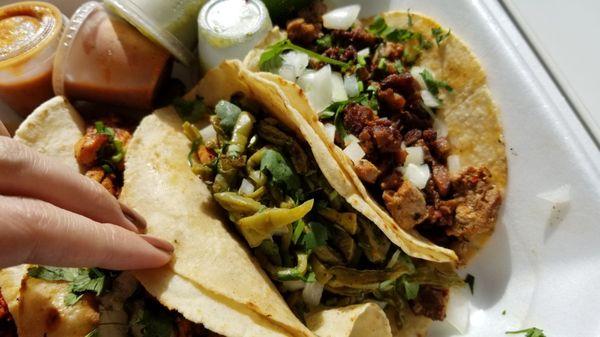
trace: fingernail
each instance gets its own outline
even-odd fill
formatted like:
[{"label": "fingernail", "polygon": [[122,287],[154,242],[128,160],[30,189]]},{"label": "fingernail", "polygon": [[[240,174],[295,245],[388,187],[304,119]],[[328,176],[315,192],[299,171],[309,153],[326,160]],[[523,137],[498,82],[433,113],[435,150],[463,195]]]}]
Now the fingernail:
[{"label": "fingernail", "polygon": [[2,122],[1,120],[0,123],[0,136],[3,136],[10,137],[10,133],[9,132],[6,128]]},{"label": "fingernail", "polygon": [[147,223],[145,219],[137,212],[128,206],[120,202],[119,201],[120,207],[123,213],[127,218],[129,220],[139,229],[142,230],[146,229],[147,225]]},{"label": "fingernail", "polygon": [[171,253],[174,251],[174,247],[172,244],[165,240],[158,238],[157,237],[145,234],[140,234],[140,238],[141,237],[146,241],[155,247],[166,252]]}]

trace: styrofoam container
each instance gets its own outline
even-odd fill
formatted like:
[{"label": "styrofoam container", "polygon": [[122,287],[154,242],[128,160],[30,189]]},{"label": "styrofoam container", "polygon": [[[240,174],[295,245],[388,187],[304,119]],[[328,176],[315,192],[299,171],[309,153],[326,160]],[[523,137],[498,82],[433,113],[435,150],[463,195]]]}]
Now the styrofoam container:
[{"label": "styrofoam container", "polygon": [[[600,309],[600,243],[600,154],[591,139],[498,2],[494,0],[430,0],[334,1],[337,5],[360,3],[363,9],[361,15],[371,15],[390,9],[410,10],[428,15],[460,37],[469,45],[487,71],[489,87],[500,109],[509,161],[509,177],[506,197],[496,231],[486,246],[463,273],[470,273],[475,276],[474,294],[470,301],[469,326],[464,336],[475,337],[506,336],[505,331],[537,326],[549,337],[600,337],[600,321],[596,317]],[[570,186],[571,201],[553,209],[553,204],[537,195],[564,186]],[[429,335],[435,337],[453,336],[452,331],[436,326]]]}]

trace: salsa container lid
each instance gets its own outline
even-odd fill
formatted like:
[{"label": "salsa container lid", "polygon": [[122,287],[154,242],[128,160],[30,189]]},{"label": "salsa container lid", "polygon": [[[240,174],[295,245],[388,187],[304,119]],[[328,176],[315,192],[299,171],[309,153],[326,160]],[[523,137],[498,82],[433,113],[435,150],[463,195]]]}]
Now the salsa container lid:
[{"label": "salsa container lid", "polygon": [[148,16],[139,6],[132,1],[128,0],[104,0],[107,7],[128,21],[146,36],[161,45],[180,61],[184,64],[189,66],[194,62],[195,58],[194,53],[185,46],[176,36],[164,29],[159,28],[153,19]]}]

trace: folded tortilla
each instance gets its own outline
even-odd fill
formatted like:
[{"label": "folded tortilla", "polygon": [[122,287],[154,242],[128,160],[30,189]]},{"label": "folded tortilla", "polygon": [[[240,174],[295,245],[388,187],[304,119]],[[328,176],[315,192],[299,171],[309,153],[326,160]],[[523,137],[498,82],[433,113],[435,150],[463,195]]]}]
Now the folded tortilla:
[{"label": "folded tortilla", "polygon": [[[184,274],[178,274],[170,267],[135,273],[140,281],[165,307],[179,312],[192,322],[203,324],[207,329],[228,336],[312,336],[309,330],[296,319],[265,276],[249,255],[226,229],[215,213],[211,219],[194,197],[182,204],[172,203],[172,193],[165,193],[161,195],[152,194],[156,198],[151,207],[155,210],[165,209],[169,204],[178,211],[179,218],[155,222],[152,216],[148,217],[151,232],[154,225],[174,223],[191,224],[193,228],[189,231],[178,231],[185,236],[191,235],[195,243],[204,247],[205,251],[214,255],[203,261],[220,265],[232,265],[225,275],[217,273],[214,277],[223,277],[228,280],[236,281],[248,289],[249,305],[243,305],[231,299],[237,294],[234,289],[221,286],[217,292],[205,287],[203,279],[190,279]],[[100,323],[100,314],[97,304],[85,297],[72,306],[66,306],[63,299],[70,291],[67,282],[52,282],[31,278],[26,275],[28,265],[0,269],[0,288],[17,326],[20,337],[84,337]],[[59,160],[78,173],[79,167],[74,156],[74,146],[84,134],[84,123],[81,117],[64,97],[55,97],[39,107],[24,121],[16,132],[15,139],[50,157]],[[160,118],[161,110],[145,119],[140,128],[141,134],[154,134],[163,139],[166,153],[172,150],[177,155],[188,150],[185,136],[173,130],[179,128],[180,120]],[[132,163],[127,169],[129,188],[124,190],[124,200],[143,201],[132,196],[141,191],[139,183],[146,185],[146,176],[135,176],[145,170],[147,162],[137,166],[140,162],[135,153],[145,157],[151,153],[143,147],[149,143],[140,140],[137,132],[132,141],[133,154]],[[273,319],[259,313],[252,301],[256,299],[270,304],[268,311],[281,314]],[[190,194],[195,194],[205,186],[193,175],[190,180],[178,180],[186,185],[191,180]],[[180,262],[192,256],[179,253],[179,248],[175,253],[175,260]],[[235,267],[224,252],[237,253]],[[201,267],[195,260],[203,255],[198,255],[185,265]],[[201,233],[195,226],[199,220],[206,225]],[[162,117],[168,116],[172,109],[164,109]],[[148,208],[133,206],[146,213]],[[174,142],[169,142],[169,136],[175,136]],[[181,186],[176,184],[172,187],[177,191]],[[256,287],[248,288],[246,284],[252,284]],[[146,140],[155,140],[149,136]],[[202,191],[196,195],[202,196]]]},{"label": "folded tortilla", "polygon": [[[507,182],[507,160],[498,109],[494,103],[487,85],[485,73],[477,59],[465,44],[454,34],[450,34],[442,44],[433,44],[431,48],[424,50],[415,65],[426,67],[453,87],[452,95],[447,95],[441,108],[437,111],[436,116],[447,125],[451,153],[460,157],[460,169],[483,166],[490,170],[492,182],[503,192]],[[362,181],[354,171],[352,161],[328,138],[323,124],[319,122],[318,113],[311,106],[306,95],[298,85],[272,73],[261,72],[258,76],[276,83],[285,94],[291,106],[302,115],[315,131],[319,138],[328,145],[331,155],[343,168],[349,178],[377,216],[373,219],[386,235],[395,243],[402,241],[418,242],[425,246],[428,241],[415,230],[405,231],[397,225],[387,211],[370,196]],[[380,14],[388,26],[401,28],[409,26],[409,14],[411,21],[411,30],[428,36],[433,29],[439,29],[440,25],[433,20],[420,14],[395,11]],[[247,68],[257,72],[260,57],[267,47],[287,37],[285,33],[276,28],[244,58],[244,64]],[[461,263],[465,264],[485,243],[493,231],[469,237],[469,243],[461,243],[460,247],[453,247],[455,251],[460,251]],[[456,260],[456,255],[447,249],[435,246],[429,250],[437,250],[440,254],[431,255],[419,254],[400,245],[408,255],[438,262]],[[363,25],[368,25],[373,19],[362,20]]]},{"label": "folded tortilla", "polygon": [[138,211],[147,221],[149,234],[168,240],[175,246],[174,258],[170,265],[159,270],[136,271],[135,275],[145,288],[164,305],[171,309],[176,309],[188,319],[203,324],[207,329],[228,336],[247,336],[247,331],[256,331],[256,335],[273,336],[312,336],[311,332],[295,317],[275,288],[247,250],[227,228],[206,186],[191,172],[187,159],[190,143],[181,131],[182,122],[173,108],[169,107],[157,111],[143,119],[129,143],[126,157],[125,184],[119,199]]}]

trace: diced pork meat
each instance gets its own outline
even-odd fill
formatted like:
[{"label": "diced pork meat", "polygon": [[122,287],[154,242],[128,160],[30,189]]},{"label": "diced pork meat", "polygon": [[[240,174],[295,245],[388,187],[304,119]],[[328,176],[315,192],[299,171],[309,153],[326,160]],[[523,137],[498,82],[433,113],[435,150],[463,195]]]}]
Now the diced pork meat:
[{"label": "diced pork meat", "polygon": [[388,210],[398,225],[404,229],[408,230],[411,229],[426,218],[427,214],[426,202],[422,192],[418,189],[409,181],[404,181],[397,191],[388,190],[383,192],[383,199]]}]

